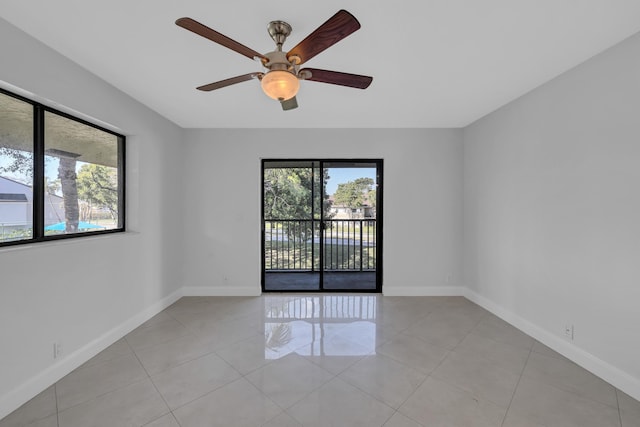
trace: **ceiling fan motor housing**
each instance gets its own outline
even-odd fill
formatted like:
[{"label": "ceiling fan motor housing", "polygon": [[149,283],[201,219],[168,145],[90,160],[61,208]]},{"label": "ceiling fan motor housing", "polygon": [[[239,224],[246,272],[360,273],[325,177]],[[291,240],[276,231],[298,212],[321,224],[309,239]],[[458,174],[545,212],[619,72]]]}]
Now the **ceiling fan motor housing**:
[{"label": "ceiling fan motor housing", "polygon": [[292,32],[292,27],[287,23],[283,21],[271,21],[267,27],[268,32],[271,37],[281,50],[281,47],[284,43],[286,39]]},{"label": "ceiling fan motor housing", "polygon": [[263,60],[263,65],[268,69],[272,71],[276,70],[289,71],[295,73],[295,64],[291,63],[287,58],[285,53],[277,50],[272,52],[267,53],[264,55],[267,59],[266,63]]}]

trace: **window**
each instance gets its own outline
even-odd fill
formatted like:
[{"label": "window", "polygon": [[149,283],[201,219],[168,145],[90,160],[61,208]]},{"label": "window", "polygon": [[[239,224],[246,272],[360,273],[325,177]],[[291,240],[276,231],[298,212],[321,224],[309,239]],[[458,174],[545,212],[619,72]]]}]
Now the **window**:
[{"label": "window", "polygon": [[124,231],[124,151],[125,137],[87,122],[1,90],[0,91],[0,246],[114,232]]}]

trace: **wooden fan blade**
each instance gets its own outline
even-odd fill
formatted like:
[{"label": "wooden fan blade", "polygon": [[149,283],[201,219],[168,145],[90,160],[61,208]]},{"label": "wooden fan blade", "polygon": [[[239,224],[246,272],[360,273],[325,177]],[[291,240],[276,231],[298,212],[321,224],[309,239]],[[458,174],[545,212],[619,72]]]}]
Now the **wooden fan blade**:
[{"label": "wooden fan blade", "polygon": [[285,111],[293,109],[298,108],[298,104],[295,96],[289,99],[290,100],[281,101],[282,109]]},{"label": "wooden fan blade", "polygon": [[179,26],[230,49],[239,53],[253,60],[256,57],[266,61],[267,59],[265,56],[218,32],[190,18],[185,17],[177,19],[175,23]]},{"label": "wooden fan blade", "polygon": [[314,31],[287,53],[287,57],[290,61],[294,56],[300,58],[299,64],[302,64],[354,32],[360,28],[360,24],[355,17],[345,10],[341,10]]},{"label": "wooden fan blade", "polygon": [[205,91],[210,91],[218,89],[235,84],[250,80],[257,77],[262,73],[250,73],[243,75],[238,76],[220,81],[197,87],[198,90]]},{"label": "wooden fan blade", "polygon": [[312,75],[309,77],[305,77],[306,80],[332,84],[345,86],[354,88],[365,89],[371,84],[373,77],[340,72],[325,70],[310,68],[307,68],[300,70],[299,74],[304,75],[308,72]]}]

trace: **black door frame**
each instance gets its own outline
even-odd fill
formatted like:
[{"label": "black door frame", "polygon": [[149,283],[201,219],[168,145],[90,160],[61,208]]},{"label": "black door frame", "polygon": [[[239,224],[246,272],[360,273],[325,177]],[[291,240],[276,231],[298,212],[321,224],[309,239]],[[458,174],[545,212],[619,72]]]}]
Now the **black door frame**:
[{"label": "black door frame", "polygon": [[[370,163],[376,165],[376,267],[376,289],[324,289],[324,257],[323,250],[324,238],[323,234],[324,228],[324,219],[322,210],[319,221],[312,216],[312,223],[317,220],[320,224],[320,264],[318,289],[310,290],[296,290],[291,292],[300,293],[382,293],[383,261],[383,187],[383,174],[384,160],[379,158],[285,158],[262,158],[261,163],[261,218],[260,222],[261,234],[261,288],[263,293],[276,292],[284,292],[280,290],[265,290],[266,263],[265,258],[265,238],[264,183],[265,163],[274,162],[301,162],[318,163],[321,175],[326,163],[342,163],[346,164],[359,163]],[[321,180],[321,190],[324,196],[324,184]],[[312,206],[316,203],[312,199]],[[312,198],[313,196],[313,186],[312,184]]]}]

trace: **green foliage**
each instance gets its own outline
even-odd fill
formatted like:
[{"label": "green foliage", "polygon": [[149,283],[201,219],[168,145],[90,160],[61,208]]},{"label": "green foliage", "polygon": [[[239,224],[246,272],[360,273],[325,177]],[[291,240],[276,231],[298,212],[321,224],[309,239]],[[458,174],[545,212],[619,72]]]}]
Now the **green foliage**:
[{"label": "green foliage", "polygon": [[14,229],[7,232],[3,228],[3,233],[0,237],[0,241],[8,241],[28,239],[32,238],[32,228],[21,228],[19,229]]},{"label": "green foliage", "polygon": [[[314,210],[317,218],[319,217],[321,208],[319,195],[321,191],[320,176],[315,175],[315,183],[311,181],[314,177],[311,168],[269,168],[264,170],[264,219],[311,219],[312,213],[312,192],[316,195]],[[330,200],[325,195],[322,199],[322,208],[325,218],[329,217]],[[322,180],[325,185],[329,178],[328,172],[325,168]]]},{"label": "green foliage", "polygon": [[0,146],[0,158],[11,159],[11,162],[0,167],[0,173],[7,173],[19,175],[30,185],[30,182],[33,176],[33,155],[29,152],[17,150],[4,146]]},{"label": "green foliage", "polygon": [[376,208],[377,204],[377,190],[374,188],[368,192],[367,197],[368,203],[374,208]]},{"label": "green foliage", "polygon": [[373,179],[369,178],[358,178],[356,180],[341,184],[339,184],[335,193],[334,198],[336,205],[338,205],[355,208],[364,206],[368,201],[368,197],[371,192],[376,190],[372,190],[374,183]]},{"label": "green foliage", "polygon": [[108,209],[113,219],[117,217],[118,201],[118,183],[117,170],[114,168],[93,164],[84,164],[80,169],[77,175],[77,181],[78,195],[80,199],[88,203],[92,207]]},{"label": "green foliage", "polygon": [[[311,168],[267,168],[264,172],[264,218],[268,220],[273,219],[285,220],[289,219],[304,220],[319,219],[322,212],[324,218],[331,218],[330,208],[331,203],[327,195],[320,197],[322,187],[326,184],[329,178],[326,168],[322,177]],[[287,227],[284,231],[289,239],[293,241],[306,241],[312,238],[314,231],[312,227],[312,221],[303,221],[296,227]]]},{"label": "green foliage", "polygon": [[279,168],[265,169],[264,176],[264,212],[265,218],[288,219],[306,219],[310,217],[311,213],[311,170],[306,168],[297,169]]},{"label": "green foliage", "polygon": [[[296,246],[294,250],[284,241],[266,241],[265,246],[265,270],[320,270],[320,243],[309,243]],[[359,246],[343,245],[336,243],[329,243],[324,245],[325,256],[324,261],[324,268],[331,270],[357,270],[362,266],[366,270],[372,270],[376,268],[376,246],[364,246],[361,252]]]}]

